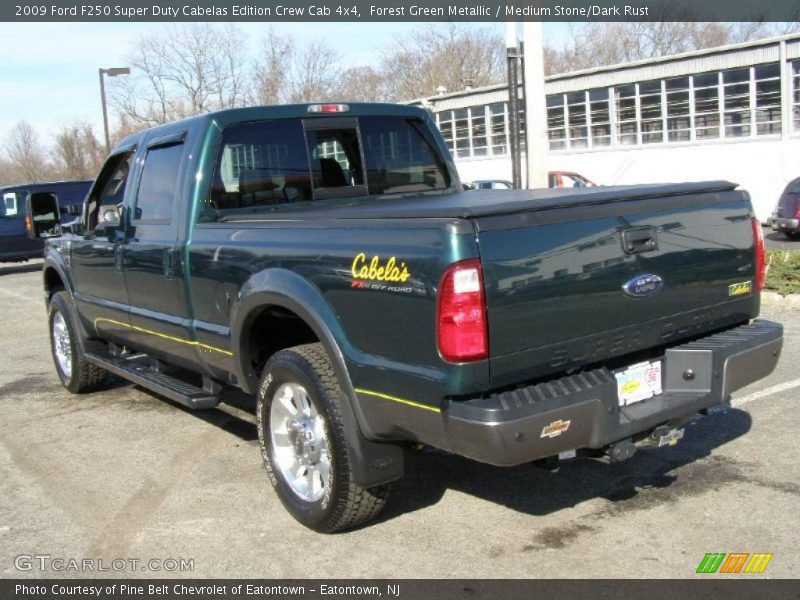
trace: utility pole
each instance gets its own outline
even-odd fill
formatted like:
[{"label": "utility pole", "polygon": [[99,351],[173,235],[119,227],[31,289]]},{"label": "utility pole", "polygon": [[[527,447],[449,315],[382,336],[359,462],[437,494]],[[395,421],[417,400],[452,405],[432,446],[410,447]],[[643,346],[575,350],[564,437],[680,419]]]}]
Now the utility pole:
[{"label": "utility pole", "polygon": [[508,85],[508,113],[509,149],[512,165],[512,183],[514,189],[521,189],[521,167],[519,103],[518,99],[519,79],[519,61],[520,57],[517,22],[508,22],[506,28],[507,69]]},{"label": "utility pole", "polygon": [[526,140],[526,188],[548,188],[547,167],[548,160],[547,119],[544,71],[542,22],[524,22],[523,26],[524,68],[524,92]]}]

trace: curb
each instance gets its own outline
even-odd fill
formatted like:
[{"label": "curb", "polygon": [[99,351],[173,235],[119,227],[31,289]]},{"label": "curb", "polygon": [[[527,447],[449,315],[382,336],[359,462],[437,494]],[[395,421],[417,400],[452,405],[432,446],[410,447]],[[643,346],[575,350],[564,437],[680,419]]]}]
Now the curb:
[{"label": "curb", "polygon": [[792,294],[785,296],[773,291],[762,291],[761,296],[761,306],[778,307],[787,308],[800,309],[800,294]]}]

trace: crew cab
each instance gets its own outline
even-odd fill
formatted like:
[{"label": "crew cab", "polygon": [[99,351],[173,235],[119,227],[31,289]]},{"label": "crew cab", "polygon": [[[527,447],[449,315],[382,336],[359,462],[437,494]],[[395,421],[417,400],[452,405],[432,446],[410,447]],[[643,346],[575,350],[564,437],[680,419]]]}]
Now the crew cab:
[{"label": "crew cab", "polygon": [[334,532],[370,521],[386,504],[391,482],[404,475],[404,445],[421,443],[500,467],[589,455],[622,461],[643,445],[673,445],[683,436],[682,424],[696,413],[725,403],[734,391],[772,372],[782,347],[782,326],[757,318],[764,275],[764,247],[747,193],[724,181],[642,186],[464,192],[449,152],[428,113],[415,107],[375,104],[315,104],[225,110],[159,126],[128,137],[116,146],[89,192],[79,224],[59,224],[52,194],[32,195],[28,208],[35,236],[46,237],[44,284],[55,370],[66,388],[78,394],[95,390],[107,373],[117,374],[191,409],[212,409],[225,387],[237,387],[255,397],[255,415],[267,474],[281,501],[298,521],[318,531]]}]

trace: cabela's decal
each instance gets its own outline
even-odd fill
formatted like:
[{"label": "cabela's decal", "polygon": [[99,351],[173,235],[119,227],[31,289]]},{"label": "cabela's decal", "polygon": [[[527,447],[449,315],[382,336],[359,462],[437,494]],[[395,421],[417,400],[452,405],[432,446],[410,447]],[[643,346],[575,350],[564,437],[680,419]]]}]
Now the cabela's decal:
[{"label": "cabela's decal", "polygon": [[544,427],[541,433],[541,438],[551,438],[556,437],[567,431],[571,423],[571,420],[557,420]]},{"label": "cabela's decal", "polygon": [[728,287],[729,296],[737,296],[747,294],[752,291],[752,282],[750,281],[743,282],[732,284]]},{"label": "cabela's decal", "polygon": [[368,261],[365,252],[357,254],[352,263],[351,270],[353,278],[357,280],[379,281],[390,282],[405,282],[412,276],[404,262],[398,262],[394,256],[387,259],[383,264],[379,256],[374,256]]}]

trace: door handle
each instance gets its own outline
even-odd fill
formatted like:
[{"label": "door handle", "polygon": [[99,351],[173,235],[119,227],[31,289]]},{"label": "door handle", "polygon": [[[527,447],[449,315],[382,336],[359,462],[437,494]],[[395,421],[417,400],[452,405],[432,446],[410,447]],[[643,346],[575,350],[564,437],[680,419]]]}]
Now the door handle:
[{"label": "door handle", "polygon": [[623,251],[627,254],[633,254],[654,251],[658,249],[656,229],[650,225],[646,227],[633,228],[622,230],[622,241]]}]

